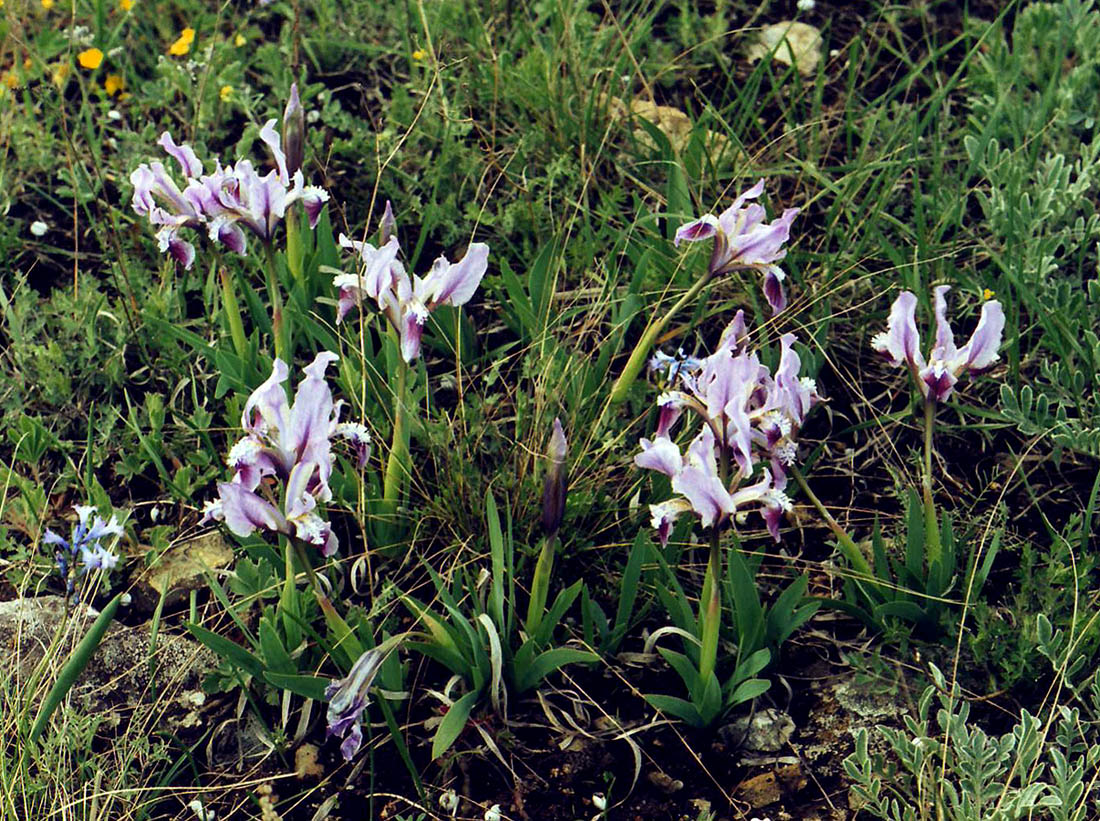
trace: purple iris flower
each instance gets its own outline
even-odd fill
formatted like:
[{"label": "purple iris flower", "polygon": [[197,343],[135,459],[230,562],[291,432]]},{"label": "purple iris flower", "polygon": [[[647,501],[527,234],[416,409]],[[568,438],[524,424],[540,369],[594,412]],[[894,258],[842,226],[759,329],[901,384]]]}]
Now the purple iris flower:
[{"label": "purple iris flower", "polygon": [[354,274],[338,274],[333,281],[339,291],[338,322],[352,309],[368,299],[373,300],[399,334],[402,356],[406,362],[413,362],[419,355],[423,327],[431,311],[440,305],[461,306],[471,299],[487,270],[489,247],[483,243],[471,243],[462,259],[453,263],[443,256],[437,258],[427,276],[409,275],[397,256],[400,250],[392,210],[388,202],[382,225],[383,245],[378,248],[368,242],[355,241],[341,234],[339,240],[341,246],[355,251],[360,259],[359,273]]},{"label": "purple iris flower", "polygon": [[[288,403],[284,385],[290,372],[283,360],[275,359],[271,376],[248,397],[242,415],[242,426],[247,433],[230,450],[227,462],[235,473],[231,482],[218,483],[219,498],[206,506],[204,520],[224,521],[233,533],[245,537],[257,529],[283,533],[319,547],[325,557],[334,554],[338,545],[330,526],[317,512],[318,505],[333,498],[328,483],[333,469],[332,438],[348,439],[356,453],[361,467],[370,455],[370,434],[362,424],[338,422],[342,403],[334,403],[325,375],[328,366],[339,358],[336,354],[324,350],[305,369],[292,404]],[[274,504],[270,476],[282,491],[281,505]]]},{"label": "purple iris flower", "polygon": [[[190,145],[177,145],[167,131],[157,142],[179,165],[185,182],[181,188],[159,162],[143,163],[129,176],[134,188],[132,208],[158,229],[157,235],[160,251],[169,253],[187,269],[195,260],[195,246],[180,237],[181,228],[205,229],[211,239],[242,255],[247,249],[246,229],[264,242],[269,242],[290,205],[301,202],[313,229],[329,196],[323,188],[305,185],[300,165],[301,135],[288,123],[287,133],[292,139],[289,147],[293,155],[289,165],[280,136],[275,129],[276,119],[270,119],[261,128],[260,137],[270,150],[276,168],[261,176],[249,160],[243,159],[224,168],[218,161],[212,174],[204,174],[204,165]],[[286,116],[296,120],[301,107],[295,108],[297,89],[293,86]]]},{"label": "purple iris flower", "polygon": [[[724,332],[718,348],[691,373],[681,369],[678,375],[682,390],[665,392],[658,398],[658,427],[653,439],[643,438],[634,464],[667,475],[678,497],[651,506],[652,522],[662,543],[666,543],[675,520],[684,513],[693,512],[704,527],[720,527],[732,520],[739,521],[751,510],[760,510],[770,533],[778,540],[780,520],[791,504],[783,491],[787,482],[784,467],[794,461],[797,432],[810,408],[820,400],[813,381],[799,376],[801,362],[793,348],[793,334],[781,338],[781,357],[774,376],[760,361],[756,353],[743,348],[747,339],[742,314]],[[672,431],[687,409],[703,423],[685,454],[672,439]],[[728,463],[728,476],[723,480],[719,463]]]},{"label": "purple iris flower", "polygon": [[915,318],[917,297],[909,291],[902,292],[894,302],[888,320],[888,331],[875,335],[871,342],[873,349],[885,355],[894,366],[907,366],[926,400],[938,402],[946,401],[950,397],[959,378],[967,372],[977,373],[987,369],[998,359],[1005,321],[1002,304],[995,300],[986,301],[982,307],[977,325],[969,341],[961,348],[956,347],[953,332],[947,318],[946,294],[951,286],[942,285],[934,288],[934,307],[936,322],[935,343],[926,361],[920,350],[920,337]]},{"label": "purple iris flower", "polygon": [[782,284],[786,274],[776,263],[785,258],[787,252],[782,246],[788,240],[791,225],[800,208],[786,209],[780,218],[770,223],[766,223],[766,213],[762,205],[747,202],[757,198],[764,192],[764,181],[760,180],[755,186],[739,195],[731,206],[719,215],[707,214],[682,226],[677,230],[674,240],[676,247],[682,241],[694,242],[714,238],[714,246],[708,270],[713,277],[741,269],[754,269],[764,274],[764,293],[775,314],[786,308],[786,298]]},{"label": "purple iris flower", "polygon": [[325,695],[328,700],[326,738],[335,736],[343,739],[340,747],[343,758],[350,762],[362,744],[361,717],[369,702],[369,691],[385,657],[379,649],[371,649],[361,654],[345,678],[333,681],[326,689]]},{"label": "purple iris flower", "polygon": [[55,557],[60,573],[66,584],[66,592],[71,594],[75,587],[76,573],[72,572],[79,556],[80,566],[79,573],[86,573],[95,570],[111,570],[117,565],[119,557],[101,544],[105,537],[122,535],[124,529],[113,514],[107,521],[95,514],[96,506],[78,506],[74,508],[78,516],[78,522],[74,525],[69,541],[50,529],[45,530],[42,542],[55,547]]}]

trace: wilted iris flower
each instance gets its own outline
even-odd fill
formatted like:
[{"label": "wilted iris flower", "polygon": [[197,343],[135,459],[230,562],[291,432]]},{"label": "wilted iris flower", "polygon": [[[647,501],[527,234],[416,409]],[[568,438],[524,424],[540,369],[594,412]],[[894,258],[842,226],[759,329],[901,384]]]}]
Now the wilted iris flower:
[{"label": "wilted iris flower", "polygon": [[348,312],[368,299],[373,300],[399,334],[402,355],[406,362],[413,362],[419,355],[421,338],[424,325],[430,312],[440,305],[461,306],[471,299],[487,269],[489,246],[483,243],[471,243],[461,261],[453,263],[443,256],[438,257],[426,277],[414,275],[410,278],[398,256],[400,248],[395,232],[392,210],[388,202],[382,226],[382,246],[377,248],[371,243],[352,240],[341,233],[339,240],[341,246],[355,251],[359,257],[359,272],[355,274],[338,274],[333,281],[339,292],[338,322],[342,321]]},{"label": "wilted iris flower", "polygon": [[[744,319],[740,313],[723,334],[717,350],[691,371],[679,370],[680,390],[667,391],[658,398],[659,415],[655,439],[640,439],[642,452],[635,457],[635,465],[669,475],[678,498],[650,506],[654,525],[663,544],[667,540],[674,522],[682,513],[693,512],[704,527],[716,527],[751,510],[760,510],[773,537],[778,540],[780,516],[791,507],[784,491],[786,483],[785,468],[795,460],[797,434],[810,408],[820,400],[813,381],[799,376],[801,361],[793,349],[794,335],[785,335],[781,340],[781,358],[774,377],[754,352],[745,349]],[[684,454],[670,435],[686,410],[703,425]]]},{"label": "wilted iris flower", "polygon": [[219,498],[207,505],[205,520],[224,521],[232,532],[245,537],[258,528],[289,535],[320,548],[325,557],[334,554],[338,544],[329,524],[318,515],[317,506],[333,498],[328,484],[333,468],[332,437],[346,438],[355,449],[361,467],[369,456],[370,436],[362,424],[338,422],[342,403],[334,403],[325,375],[327,366],[339,358],[336,354],[324,350],[305,369],[293,403],[289,405],[283,384],[290,374],[287,364],[276,358],[271,376],[248,397],[242,416],[242,426],[247,433],[231,448],[227,461],[235,473],[231,482],[218,483]]},{"label": "wilted iris flower", "polygon": [[326,738],[336,736],[343,739],[340,749],[345,760],[351,761],[362,742],[361,720],[363,712],[369,703],[369,690],[386,656],[379,649],[371,649],[361,654],[346,677],[332,682],[326,689],[325,695],[328,700]]},{"label": "wilted iris flower", "polygon": [[[66,592],[70,594],[74,591],[77,572],[84,573],[97,569],[110,570],[118,564],[118,556],[102,546],[102,540],[109,536],[117,536],[123,534],[123,528],[113,514],[108,521],[97,515],[93,516],[96,506],[79,506],[74,507],[79,519],[72,529],[71,538],[67,540],[50,529],[46,529],[42,542],[55,546],[55,558],[62,578],[66,584]],[[81,566],[78,572],[76,566],[78,558]]]},{"label": "wilted iris flower", "polygon": [[894,366],[907,366],[926,401],[941,402],[949,398],[959,378],[968,372],[981,372],[998,360],[1005,320],[1001,303],[993,299],[983,304],[977,326],[968,342],[961,348],[956,347],[952,330],[947,318],[946,295],[951,286],[942,285],[934,288],[934,306],[936,322],[935,342],[927,361],[920,350],[920,337],[915,318],[917,299],[913,293],[904,290],[896,299],[889,315],[887,331],[873,336],[871,347],[887,356]]},{"label": "wilted iris flower", "polygon": [[295,84],[285,115],[284,131],[287,135],[291,153],[290,164],[283,150],[275,119],[267,120],[259,134],[271,153],[276,167],[262,176],[246,158],[224,168],[218,161],[212,174],[204,174],[204,165],[190,145],[177,145],[168,132],[162,134],[157,143],[178,163],[184,181],[181,187],[160,162],[142,163],[130,176],[134,188],[132,208],[156,227],[160,251],[169,253],[186,268],[190,268],[195,258],[194,246],[179,235],[182,228],[204,229],[211,239],[240,254],[247,250],[246,230],[264,242],[270,242],[290,206],[301,201],[311,227],[315,227],[328,194],[323,188],[306,185],[300,168],[303,136],[298,124],[301,109]]},{"label": "wilted iris flower", "polygon": [[714,246],[708,272],[712,277],[743,269],[754,269],[764,274],[764,293],[774,313],[782,311],[787,305],[782,283],[786,274],[776,263],[785,258],[787,252],[782,246],[787,241],[793,220],[799,212],[800,208],[786,209],[780,218],[770,223],[765,222],[766,212],[762,205],[747,202],[757,198],[764,192],[764,181],[760,180],[755,186],[739,195],[731,206],[719,215],[707,214],[680,227],[675,234],[674,244],[678,246],[681,241],[694,242],[714,238]]}]

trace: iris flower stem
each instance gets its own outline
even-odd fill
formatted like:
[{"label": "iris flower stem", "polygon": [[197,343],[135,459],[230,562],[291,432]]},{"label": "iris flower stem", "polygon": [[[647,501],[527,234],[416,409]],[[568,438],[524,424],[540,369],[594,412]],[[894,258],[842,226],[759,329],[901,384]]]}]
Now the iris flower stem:
[{"label": "iris flower stem", "polygon": [[299,562],[305,570],[311,586],[317,596],[324,597],[324,592],[318,581],[315,569],[313,567],[308,554],[302,541],[293,537],[288,537],[288,540],[297,556]]},{"label": "iris flower stem", "polygon": [[545,536],[542,547],[537,561],[532,581],[531,592],[525,626],[529,636],[533,636],[538,629],[544,615],[550,579],[554,561],[557,539],[556,533]]},{"label": "iris flower stem", "polygon": [[674,305],[664,316],[649,325],[636,345],[612,389],[609,403],[618,404],[625,400],[631,387],[644,366],[651,350],[659,335],[673,318],[690,302],[695,299],[712,278],[709,272],[701,277]]},{"label": "iris flower stem", "polygon": [[[711,529],[710,549],[700,604],[700,637],[701,643],[699,664],[700,684],[705,690],[707,682],[716,669],[718,644],[721,624],[721,583],[722,561],[719,523],[716,521]],[[723,416],[718,438],[719,447],[718,474],[723,485],[727,484],[729,472],[730,454],[727,436],[727,419]]]},{"label": "iris flower stem", "polygon": [[395,512],[397,504],[401,497],[407,468],[408,447],[407,442],[407,420],[406,415],[408,372],[409,366],[402,357],[399,367],[397,387],[394,398],[394,424],[392,441],[384,476],[383,498],[386,503],[386,511],[389,515]]},{"label": "iris flower stem", "polygon": [[875,575],[871,566],[847,531],[840,525],[810,488],[800,470],[795,465],[791,465],[788,469],[793,476],[807,498],[820,514],[836,538],[841,551],[845,556],[856,572],[870,579],[874,579]]},{"label": "iris flower stem", "polygon": [[700,686],[704,688],[711,675],[715,672],[721,619],[720,586],[721,562],[720,533],[716,523],[711,529],[711,541],[708,561],[700,604],[701,642],[699,666]]},{"label": "iris flower stem", "polygon": [[248,351],[248,345],[231,275],[223,266],[219,271],[221,281],[223,297],[223,305],[232,340],[238,357],[244,362]]},{"label": "iris flower stem", "polygon": [[301,281],[303,274],[304,249],[302,244],[298,212],[296,208],[289,208],[285,216],[286,240],[286,252],[289,270],[295,281]]},{"label": "iris flower stem", "polygon": [[270,241],[264,243],[264,249],[266,268],[266,280],[272,311],[272,325],[276,357],[289,364],[288,354],[289,354],[283,315],[283,304],[277,276],[277,266],[274,249]]},{"label": "iris flower stem", "polygon": [[925,521],[925,544],[926,560],[930,571],[933,564],[942,561],[942,544],[937,515],[932,493],[932,446],[936,404],[932,397],[927,397],[924,404],[924,444],[922,484]]}]

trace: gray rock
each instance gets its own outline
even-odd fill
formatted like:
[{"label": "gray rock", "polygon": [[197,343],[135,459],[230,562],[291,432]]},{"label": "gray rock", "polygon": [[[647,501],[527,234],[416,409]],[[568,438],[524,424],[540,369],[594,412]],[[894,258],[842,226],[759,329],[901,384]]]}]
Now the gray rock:
[{"label": "gray rock", "polygon": [[[206,700],[201,691],[201,677],[215,666],[218,658],[210,651],[191,639],[160,632],[152,664],[150,656],[150,625],[131,627],[116,622],[112,624],[70,693],[70,702],[85,711],[104,713],[109,722],[152,702],[164,713],[162,729],[196,726],[203,721],[198,711]],[[0,602],[0,650],[9,668],[25,687],[38,673],[44,683],[37,685],[42,698],[98,614],[86,605],[74,605],[67,614],[64,599],[55,595]],[[44,677],[40,671],[44,662],[47,666]]]}]

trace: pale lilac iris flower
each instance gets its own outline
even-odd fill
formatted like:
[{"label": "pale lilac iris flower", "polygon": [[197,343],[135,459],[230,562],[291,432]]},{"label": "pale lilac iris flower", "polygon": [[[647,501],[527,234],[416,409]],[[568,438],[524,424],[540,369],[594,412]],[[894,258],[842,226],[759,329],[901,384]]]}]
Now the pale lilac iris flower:
[{"label": "pale lilac iris flower", "polygon": [[[781,340],[781,355],[774,376],[754,352],[747,351],[743,316],[739,314],[723,333],[718,349],[692,370],[681,368],[677,374],[682,390],[665,391],[658,399],[658,424],[654,439],[642,438],[635,465],[666,474],[679,497],[651,506],[652,522],[662,543],[666,543],[674,522],[682,513],[693,512],[704,527],[720,527],[752,510],[761,511],[770,533],[778,540],[781,515],[791,508],[785,493],[787,467],[795,462],[797,435],[809,410],[820,400],[813,381],[799,375],[802,363],[793,348],[794,335],[785,335]],[[703,425],[684,454],[672,438],[673,430],[687,410]],[[724,482],[719,468],[723,457],[728,466]]]},{"label": "pale lilac iris flower", "polygon": [[[177,145],[168,132],[162,134],[157,143],[178,163],[184,182],[179,185],[160,162],[143,163],[129,176],[134,189],[131,206],[139,216],[145,216],[156,229],[160,251],[169,253],[188,270],[195,260],[195,247],[179,233],[184,228],[204,230],[212,240],[239,254],[246,254],[248,232],[267,244],[271,241],[288,208],[300,201],[312,228],[316,226],[322,209],[329,196],[323,188],[305,185],[301,168],[289,166],[280,135],[275,129],[276,119],[270,119],[261,128],[260,137],[270,151],[275,167],[262,176],[247,158],[225,167],[218,160],[212,173],[204,174],[204,164],[189,144]],[[297,119],[300,103],[295,107],[297,88],[293,85],[285,117]],[[294,137],[292,162],[300,163],[300,135],[289,126],[286,132]]]},{"label": "pale lilac iris flower", "polygon": [[370,649],[361,654],[346,677],[332,682],[326,688],[325,695],[328,700],[326,739],[335,736],[343,739],[340,747],[343,758],[347,761],[352,760],[362,743],[361,721],[363,712],[369,703],[369,691],[385,657],[379,649]]},{"label": "pale lilac iris flower", "polygon": [[[113,514],[108,521],[95,514],[97,507],[79,505],[74,508],[78,517],[77,523],[73,526],[70,539],[66,539],[50,529],[45,530],[42,542],[55,547],[55,558],[61,577],[65,581],[67,595],[74,591],[77,572],[86,573],[95,570],[112,570],[119,561],[119,556],[103,546],[102,541],[108,537],[122,535],[124,529]],[[80,564],[79,570],[75,567],[78,560]]]},{"label": "pale lilac iris flower", "polygon": [[752,269],[764,274],[764,293],[774,313],[778,313],[786,307],[787,302],[783,284],[786,274],[778,264],[788,253],[783,246],[788,239],[791,225],[800,208],[785,209],[780,218],[768,224],[764,207],[750,200],[758,198],[764,192],[764,181],[760,180],[757,184],[737,197],[731,206],[719,215],[707,214],[680,227],[675,234],[674,243],[677,247],[681,241],[695,242],[714,238],[714,245],[708,271],[714,277],[742,269]]},{"label": "pale lilac iris flower", "polygon": [[[305,369],[292,404],[288,402],[284,386],[290,372],[283,360],[275,359],[271,376],[248,397],[242,415],[242,426],[246,433],[230,450],[227,461],[234,474],[231,482],[218,483],[218,499],[207,505],[205,520],[224,521],[232,532],[243,537],[258,529],[286,534],[320,548],[323,555],[331,556],[339,546],[330,526],[318,513],[318,506],[333,498],[328,484],[333,468],[332,439],[348,439],[356,453],[361,467],[369,457],[370,436],[363,424],[338,422],[342,403],[334,402],[324,373],[339,356],[324,350]],[[274,487],[263,480],[274,477]]]},{"label": "pale lilac iris flower", "polygon": [[961,348],[956,347],[953,332],[947,318],[946,295],[951,286],[943,285],[934,288],[934,309],[936,321],[935,341],[927,360],[920,350],[920,337],[915,318],[917,297],[909,291],[902,292],[894,302],[888,320],[888,331],[874,335],[871,347],[887,357],[894,366],[907,366],[923,396],[927,401],[944,402],[950,397],[960,377],[969,372],[978,373],[991,367],[998,359],[1005,321],[1003,307],[999,301],[991,300],[983,304],[977,325],[968,342]]},{"label": "pale lilac iris flower", "polygon": [[429,314],[438,307],[444,305],[459,307],[471,299],[487,270],[489,247],[483,243],[471,243],[462,259],[453,263],[443,256],[438,257],[425,277],[414,275],[410,277],[398,256],[400,248],[396,235],[392,209],[388,201],[382,224],[382,245],[376,248],[372,243],[353,240],[341,234],[339,238],[340,246],[354,250],[359,257],[359,271],[354,274],[338,274],[333,281],[339,293],[337,323],[341,323],[350,310],[368,300],[373,301],[399,334],[401,352],[405,362],[412,362],[419,356],[422,333]]}]

